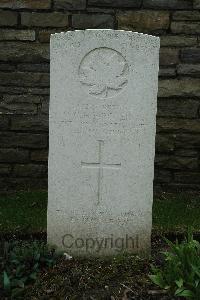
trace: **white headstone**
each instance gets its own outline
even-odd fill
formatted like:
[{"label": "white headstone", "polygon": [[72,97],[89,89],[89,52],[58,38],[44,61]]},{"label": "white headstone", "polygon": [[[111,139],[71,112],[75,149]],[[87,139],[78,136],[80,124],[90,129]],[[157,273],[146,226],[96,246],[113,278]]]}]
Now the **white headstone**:
[{"label": "white headstone", "polygon": [[144,34],[123,31],[105,30],[84,30],[55,34],[51,36],[51,77],[49,173],[48,226],[48,242],[73,255],[112,255],[124,251],[136,253],[141,252],[147,252],[150,248],[152,217],[154,157],[156,122],[156,110],[159,44],[159,38]]}]

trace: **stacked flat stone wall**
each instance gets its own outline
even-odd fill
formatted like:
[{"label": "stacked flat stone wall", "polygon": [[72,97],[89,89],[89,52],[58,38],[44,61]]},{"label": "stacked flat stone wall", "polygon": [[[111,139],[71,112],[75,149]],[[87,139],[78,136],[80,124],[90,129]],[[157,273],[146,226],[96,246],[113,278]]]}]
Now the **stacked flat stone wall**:
[{"label": "stacked flat stone wall", "polygon": [[155,186],[157,190],[173,191],[178,190],[189,190],[198,191],[200,187],[200,38],[200,0],[66,0],[0,0],[0,162],[0,191],[7,191],[19,189],[38,189],[47,187],[48,130],[49,76],[49,39],[51,33],[75,29],[96,28],[106,28],[130,30],[161,36],[159,85],[157,125],[155,171]]}]

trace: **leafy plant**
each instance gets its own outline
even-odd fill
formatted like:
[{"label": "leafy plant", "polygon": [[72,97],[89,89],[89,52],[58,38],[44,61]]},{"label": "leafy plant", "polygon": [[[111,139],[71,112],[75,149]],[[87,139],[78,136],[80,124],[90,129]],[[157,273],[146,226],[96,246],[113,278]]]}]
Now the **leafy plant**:
[{"label": "leafy plant", "polygon": [[24,242],[5,242],[2,249],[3,250],[0,256],[1,281],[4,291],[6,295],[16,296],[18,294],[24,289],[25,285],[32,283],[37,279],[37,276],[40,271],[53,266],[61,255],[61,252],[58,252],[53,248],[47,245],[43,242],[33,241],[32,243]]},{"label": "leafy plant", "polygon": [[165,239],[170,248],[169,252],[164,252],[164,264],[163,268],[157,268],[152,265],[152,272],[153,274],[149,276],[153,282],[155,284],[161,288],[170,291],[168,292],[177,297],[184,297],[187,299],[200,299],[200,243],[192,238],[193,236],[191,230],[189,230],[188,235],[186,239],[180,243],[177,240],[175,244],[166,239]]}]

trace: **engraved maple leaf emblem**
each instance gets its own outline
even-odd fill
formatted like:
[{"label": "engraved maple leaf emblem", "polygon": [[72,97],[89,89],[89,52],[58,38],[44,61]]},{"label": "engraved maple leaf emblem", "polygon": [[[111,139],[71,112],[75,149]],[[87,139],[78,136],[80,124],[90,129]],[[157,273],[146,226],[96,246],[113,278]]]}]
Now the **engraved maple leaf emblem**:
[{"label": "engraved maple leaf emblem", "polygon": [[118,52],[112,49],[106,48],[98,48],[88,53],[82,61],[80,66],[79,71],[80,80],[82,84],[88,87],[89,94],[99,97],[104,98],[111,97],[120,91],[127,84],[128,80],[128,65],[126,61],[122,55]]}]

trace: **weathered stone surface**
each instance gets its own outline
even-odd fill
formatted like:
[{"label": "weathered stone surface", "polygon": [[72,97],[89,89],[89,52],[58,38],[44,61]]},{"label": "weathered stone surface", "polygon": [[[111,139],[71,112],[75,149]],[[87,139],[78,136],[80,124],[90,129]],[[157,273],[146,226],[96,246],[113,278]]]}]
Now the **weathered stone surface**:
[{"label": "weathered stone surface", "polygon": [[9,123],[10,125],[10,121],[8,120],[10,120],[7,116],[0,114],[0,130],[8,130],[10,126]]},{"label": "weathered stone surface", "polygon": [[176,193],[182,193],[186,192],[186,193],[190,192],[195,193],[200,190],[200,185],[198,184],[191,184],[175,183],[174,181],[172,182],[171,182],[162,186],[164,188],[160,191],[162,194],[163,190],[165,192],[178,194]]},{"label": "weathered stone surface", "polygon": [[15,62],[29,62],[34,63],[45,62],[49,61],[49,45],[43,44],[29,43],[31,44],[20,42],[3,42],[1,43],[0,52],[0,60],[6,62],[4,61]]},{"label": "weathered stone surface", "polygon": [[161,170],[157,168],[156,167],[155,172],[154,181],[157,183],[167,183],[171,182],[173,178],[172,173],[171,171],[167,170]]},{"label": "weathered stone surface", "polygon": [[27,95],[0,95],[0,113],[5,114],[36,114],[37,112],[37,104],[41,102],[41,98],[43,98],[39,96]]},{"label": "weathered stone surface", "polygon": [[29,161],[29,152],[28,150],[20,149],[1,149],[0,147],[0,162],[12,163],[16,162],[17,163],[24,163]]},{"label": "weathered stone surface", "polygon": [[157,11],[139,10],[141,11],[122,11],[117,13],[118,28],[120,29],[129,30],[135,30],[141,32],[157,32],[168,29],[169,25],[169,12]]},{"label": "weathered stone surface", "polygon": [[155,161],[155,165],[158,167],[169,169],[174,169],[185,170],[190,169],[197,170],[198,168],[198,158],[189,157],[185,157],[171,156],[162,155],[158,154],[156,157]]},{"label": "weathered stone surface", "polygon": [[41,72],[48,73],[50,71],[50,67],[49,63],[32,64],[30,63],[21,63],[17,65],[17,70],[20,71],[36,72],[41,73]]},{"label": "weathered stone surface", "polygon": [[[66,245],[62,241],[68,227],[68,233],[86,238],[104,237],[113,234],[114,239],[129,234],[138,232],[139,238],[138,250],[126,245],[125,251],[136,252],[147,251],[150,245],[151,213],[153,186],[154,144],[156,116],[156,103],[159,45],[159,39],[155,37],[136,33],[108,30],[87,30],[58,34],[54,35],[51,40],[51,81],[50,120],[49,185],[48,220],[48,240],[50,244],[56,244],[59,248],[66,249]],[[108,246],[97,251],[96,247],[87,252],[85,248],[72,247],[69,251],[77,255],[113,255],[117,248]],[[103,169],[101,175],[98,168]],[[70,89],[70,93],[65,92]]]},{"label": "weathered stone surface", "polygon": [[6,11],[0,10],[0,26],[13,26],[17,24],[18,20],[18,13],[9,11]]},{"label": "weathered stone surface", "polygon": [[175,135],[174,133],[175,145],[177,149],[198,149],[199,151],[200,139],[200,134],[194,134],[190,132],[186,133],[182,133],[178,132]]},{"label": "weathered stone surface", "polygon": [[39,179],[31,177],[26,177],[18,178],[20,177],[15,178],[10,176],[8,178],[8,176],[0,178],[0,181],[1,191],[6,192],[13,192],[21,190],[26,191],[30,191],[31,189],[35,190],[42,189],[46,189],[47,187],[47,178],[44,177],[48,177],[46,175]]},{"label": "weathered stone surface", "polygon": [[181,52],[181,61],[185,62],[194,63],[200,63],[200,48],[185,48],[187,49],[182,49]]},{"label": "weathered stone surface", "polygon": [[158,104],[158,109],[157,116],[162,117],[167,117],[186,118],[198,118],[198,110],[200,106],[200,101],[196,100],[188,99],[170,99],[166,98],[168,99],[159,99]]},{"label": "weathered stone surface", "polygon": [[177,156],[192,157],[198,157],[198,152],[197,150],[185,149],[181,148],[183,149],[178,149],[175,151],[175,155]]},{"label": "weathered stone surface", "polygon": [[23,30],[5,29],[0,29],[0,40],[13,40],[30,41],[34,41],[35,39],[35,31],[33,30]]},{"label": "weathered stone surface", "polygon": [[172,79],[160,80],[159,83],[159,91],[158,96],[161,97],[171,97],[175,96],[190,97],[199,97],[200,95],[200,79],[194,79],[196,78],[191,79],[187,78],[188,79],[179,79],[181,80],[176,79]]},{"label": "weathered stone surface", "polygon": [[27,103],[12,103],[14,102],[8,103],[7,101],[3,100],[3,102],[0,102],[0,113],[3,114],[36,114],[37,112],[37,106],[33,104]]},{"label": "weathered stone surface", "polygon": [[47,87],[49,86],[49,74],[45,73],[40,73],[22,72],[0,72],[0,81],[2,85],[26,86],[30,86],[32,87],[36,86]]},{"label": "weathered stone surface", "polygon": [[174,68],[170,67],[166,68],[160,67],[159,72],[159,77],[175,77],[176,75],[176,70],[174,66]]},{"label": "weathered stone surface", "polygon": [[193,5],[194,9],[200,9],[200,0],[193,0]]},{"label": "weathered stone surface", "polygon": [[174,21],[172,22],[171,23],[171,29],[172,33],[181,34],[199,34],[200,32],[200,22],[186,22],[180,21],[178,22]]},{"label": "weathered stone surface", "polygon": [[200,183],[200,172],[175,172],[174,174],[175,182],[180,183],[184,183],[188,184],[190,183],[194,184],[196,183]]},{"label": "weathered stone surface", "polygon": [[197,37],[193,36],[188,36],[170,35],[164,35],[160,37],[161,47],[165,46],[182,47],[186,47],[184,46],[190,47],[188,46],[193,46],[197,45]]},{"label": "weathered stone surface", "polygon": [[42,102],[44,97],[40,95],[24,94],[22,92],[22,95],[3,95],[2,98],[3,99],[7,102],[22,103],[39,104]]},{"label": "weathered stone surface", "polygon": [[92,13],[98,13],[109,14],[113,14],[114,16],[115,12],[115,8],[111,8],[107,7],[106,8],[100,7],[93,7],[89,6],[88,8],[87,6],[87,12]]},{"label": "weathered stone surface", "polygon": [[49,115],[49,97],[45,97],[38,107],[38,112],[42,114]]},{"label": "weathered stone surface", "polygon": [[156,152],[159,153],[171,153],[173,152],[175,147],[174,143],[174,139],[173,136],[169,135],[165,135],[157,134],[156,137]]},{"label": "weathered stone surface", "polygon": [[[45,27],[31,27],[20,24],[20,13],[30,14],[35,21],[35,14],[41,20],[38,24],[46,17],[51,19],[50,15],[54,15],[55,10],[59,13],[66,16],[72,14],[70,10],[76,14],[80,10],[84,10],[84,15],[107,15],[117,19],[118,15],[130,13],[130,22],[137,23],[135,27],[124,20],[124,25],[130,30],[159,34],[161,39],[161,46],[168,49],[161,49],[161,64],[159,75],[162,80],[159,93],[160,97],[158,105],[158,116],[165,118],[199,118],[200,110],[198,106],[199,90],[200,65],[199,50],[200,40],[198,36],[200,32],[200,0],[187,1],[177,0],[144,0],[145,10],[141,8],[141,0],[87,0],[52,0],[37,1],[25,0],[0,0],[0,7],[0,58],[0,131],[6,131],[7,136],[11,135],[17,146],[17,141],[10,130],[12,114],[18,115],[39,113],[42,119],[43,115],[48,116],[49,110],[49,81],[47,73],[49,73],[49,41],[51,33],[69,30],[68,26],[58,27],[54,26],[54,21],[44,19]],[[189,126],[182,130],[172,129],[158,133],[159,140],[156,144],[158,153],[169,153],[176,156],[195,156],[199,153],[200,135],[195,128],[195,134],[189,131]],[[175,178],[174,186],[169,180],[171,172],[166,171],[166,183],[164,179],[165,169],[159,167],[159,174],[156,174],[156,186],[160,185],[163,188],[173,188],[179,185],[186,189],[190,185],[194,188],[195,184],[188,184],[179,181]],[[32,184],[31,179],[21,178],[15,179],[5,174],[5,177],[11,181],[0,182],[0,187],[7,189],[15,187],[25,188],[25,181],[28,186],[37,186],[37,180]],[[157,20],[160,12],[169,14],[172,21],[171,32],[169,26],[153,25],[164,20]],[[43,162],[42,155],[46,150],[41,151],[41,157],[36,145],[31,145],[28,134],[23,146],[27,144],[30,149],[34,148],[38,155],[33,162]],[[31,75],[31,73],[45,73],[41,84],[39,75]],[[143,17],[135,21],[138,10]],[[175,51],[180,51],[179,62]],[[19,147],[8,145],[5,139],[5,147]],[[90,3],[85,10],[85,2]],[[116,19],[112,24],[117,27]],[[87,26],[92,27],[89,21]],[[170,150],[173,144],[174,150]],[[167,84],[166,79],[170,80]],[[192,1],[194,9],[192,10]],[[133,8],[137,10],[128,10]],[[38,134],[39,130],[34,132]],[[45,138],[47,133],[45,130]]]},{"label": "weathered stone surface", "polygon": [[0,86],[0,93],[13,94],[21,94],[38,95],[43,95],[48,96],[49,94],[49,88],[41,87],[43,88],[21,87],[23,86],[18,87],[14,86]]},{"label": "weathered stone surface", "polygon": [[142,0],[88,0],[88,5],[94,6],[112,7],[124,8],[128,7],[133,8],[139,8],[141,6],[142,2]]},{"label": "weathered stone surface", "polygon": [[46,148],[47,146],[47,136],[43,134],[23,133],[19,133],[8,131],[10,132],[0,132],[0,144],[4,146],[5,147],[10,147],[8,148],[15,147],[22,147],[26,148],[39,149]]},{"label": "weathered stone surface", "polygon": [[114,28],[114,17],[110,15],[102,14],[95,14],[91,15],[85,14],[78,14],[72,16],[72,27],[75,28],[79,29],[96,28],[101,28],[99,29],[108,28]]},{"label": "weathered stone surface", "polygon": [[13,173],[14,176],[25,177],[34,177],[36,178],[45,176],[47,173],[47,167],[46,165],[38,164],[18,164],[14,166]]},{"label": "weathered stone surface", "polygon": [[[166,191],[162,188],[163,184],[161,183],[159,183],[154,180],[154,195],[157,196],[155,195],[160,195],[164,192]],[[166,184],[166,182],[164,186],[168,185]],[[156,167],[155,170],[157,169]],[[154,176],[155,178],[155,175]]]},{"label": "weathered stone surface", "polygon": [[0,163],[0,175],[8,175],[11,171],[11,166],[8,164]]},{"label": "weathered stone surface", "polygon": [[178,11],[174,13],[173,12],[172,19],[175,20],[181,20],[196,21],[200,20],[200,12],[198,11]]},{"label": "weathered stone surface", "polygon": [[51,34],[62,32],[68,31],[66,29],[62,29],[58,28],[56,29],[44,29],[39,31],[38,36],[39,41],[43,43],[48,43],[50,42],[50,38]]},{"label": "weathered stone surface", "polygon": [[170,118],[172,119],[166,118],[158,118],[157,121],[157,127],[159,132],[170,131],[172,131],[177,132],[175,131],[187,132],[200,133],[200,120],[186,119],[178,119]]},{"label": "weathered stone surface", "polygon": [[31,151],[31,161],[42,162],[47,162],[48,160],[48,151],[46,150],[33,150],[35,151]]},{"label": "weathered stone surface", "polygon": [[192,1],[190,0],[143,0],[143,7],[147,8],[164,9],[191,9],[192,7]]},{"label": "weathered stone surface", "polygon": [[28,116],[24,115],[22,119],[22,116],[13,116],[11,122],[11,130],[26,131],[34,131],[39,132],[37,131],[44,132],[48,132],[48,118],[45,116],[38,115],[34,116]]},{"label": "weathered stone surface", "polygon": [[177,65],[175,64],[179,63],[179,49],[167,48],[166,49],[165,47],[160,49],[160,63],[161,67],[163,65],[167,66],[165,65]]},{"label": "weathered stone surface", "polygon": [[14,71],[16,69],[15,65],[12,65],[12,64],[8,62],[9,63],[0,63],[0,71]]},{"label": "weathered stone surface", "polygon": [[57,9],[74,10],[84,10],[86,7],[86,0],[54,0],[54,8]]},{"label": "weathered stone surface", "polygon": [[186,75],[195,76],[199,77],[200,75],[200,64],[181,64],[177,66],[177,73],[181,75]]},{"label": "weathered stone surface", "polygon": [[34,12],[30,13],[25,12],[21,13],[21,24],[25,26],[32,27],[30,26],[43,27],[68,27],[69,23],[68,22],[68,14],[59,12],[45,13],[40,13]]},{"label": "weathered stone surface", "polygon": [[0,8],[20,9],[47,9],[51,8],[51,0],[31,0],[1,0],[0,3]]}]

